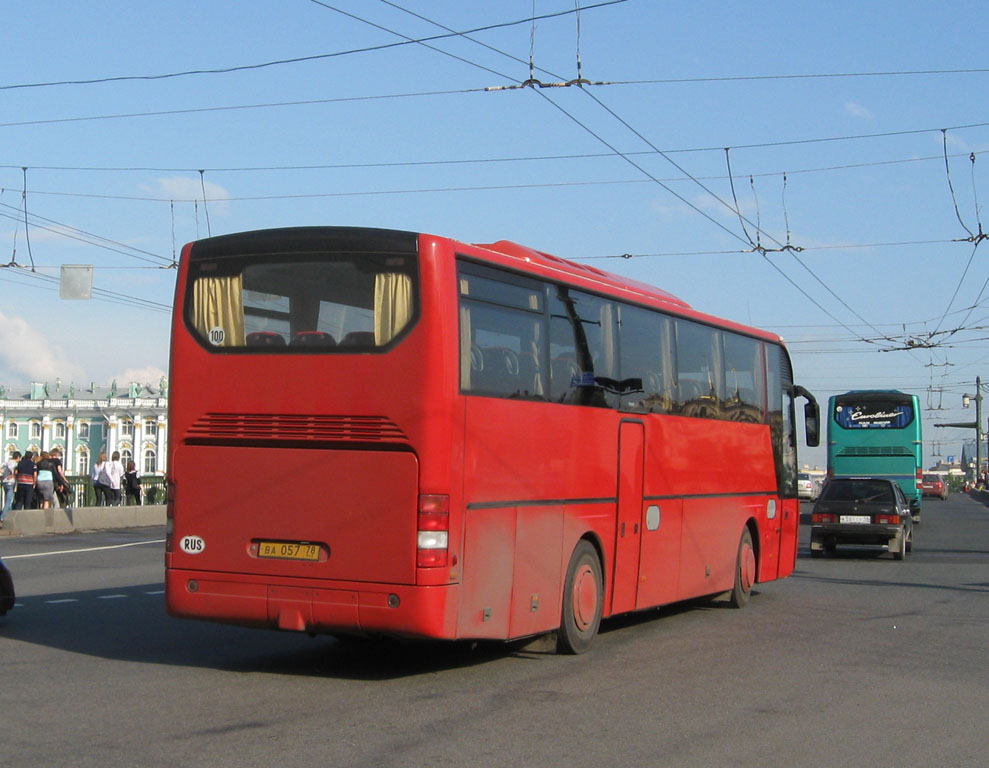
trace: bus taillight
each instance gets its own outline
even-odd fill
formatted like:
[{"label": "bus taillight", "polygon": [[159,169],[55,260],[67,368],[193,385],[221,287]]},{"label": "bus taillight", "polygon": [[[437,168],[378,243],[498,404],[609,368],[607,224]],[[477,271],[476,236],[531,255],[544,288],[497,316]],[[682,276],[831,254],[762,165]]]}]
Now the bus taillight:
[{"label": "bus taillight", "polygon": [[420,494],[418,508],[417,567],[442,567],[448,565],[449,527],[449,497],[445,495]]}]

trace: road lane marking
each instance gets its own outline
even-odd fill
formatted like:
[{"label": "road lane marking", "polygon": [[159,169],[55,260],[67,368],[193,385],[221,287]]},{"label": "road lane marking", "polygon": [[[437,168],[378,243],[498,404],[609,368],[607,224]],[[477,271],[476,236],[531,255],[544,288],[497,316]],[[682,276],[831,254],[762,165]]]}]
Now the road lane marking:
[{"label": "road lane marking", "polygon": [[165,538],[158,540],[150,540],[114,545],[46,552],[33,553],[5,556],[3,560],[9,560],[48,556],[81,553],[125,548],[150,544],[160,544],[165,542]]},{"label": "road lane marking", "polygon": [[[41,600],[40,602],[47,605],[70,604],[83,602],[90,599],[107,600],[125,599],[143,596],[157,596],[165,594],[163,589],[156,591],[146,591],[142,593],[112,593],[90,596],[83,598],[62,598]],[[24,599],[24,603],[20,597],[15,603],[15,607],[24,607],[28,604],[37,604],[33,602],[39,596],[31,596]]]}]

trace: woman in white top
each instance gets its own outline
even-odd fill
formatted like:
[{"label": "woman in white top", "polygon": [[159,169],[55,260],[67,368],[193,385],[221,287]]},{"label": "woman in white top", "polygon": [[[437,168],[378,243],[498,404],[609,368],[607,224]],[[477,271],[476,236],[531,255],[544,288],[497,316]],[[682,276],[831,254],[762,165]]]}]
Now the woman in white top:
[{"label": "woman in white top", "polygon": [[103,480],[104,475],[103,470],[107,462],[107,457],[105,453],[101,452],[98,458],[97,463],[93,465],[91,476],[95,497],[95,506],[104,506],[109,504],[110,496],[110,491],[108,483]]},{"label": "woman in white top", "polygon": [[100,482],[109,487],[111,503],[114,507],[121,505],[121,484],[125,471],[120,459],[120,455],[117,450],[112,453],[111,459],[103,464],[100,474]]}]

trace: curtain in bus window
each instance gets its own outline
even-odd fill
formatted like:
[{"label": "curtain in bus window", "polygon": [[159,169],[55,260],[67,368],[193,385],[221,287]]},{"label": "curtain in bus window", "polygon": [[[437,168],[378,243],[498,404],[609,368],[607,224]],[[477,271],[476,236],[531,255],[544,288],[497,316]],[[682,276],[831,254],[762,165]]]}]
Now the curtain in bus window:
[{"label": "curtain in bus window", "polygon": [[376,346],[383,346],[393,339],[409,322],[412,310],[412,282],[409,276],[401,273],[380,273],[375,276],[374,299],[374,333]]},{"label": "curtain in bus window", "polygon": [[242,276],[220,277],[200,278],[195,281],[193,288],[193,321],[197,330],[215,346],[243,346],[245,342],[245,329],[242,290]]},{"label": "curtain in bus window", "polygon": [[460,372],[461,388],[465,391],[470,391],[472,387],[472,369],[480,366],[479,351],[477,359],[472,362],[472,358],[475,354],[471,342],[472,335],[471,326],[471,312],[469,307],[461,305],[460,310]]}]

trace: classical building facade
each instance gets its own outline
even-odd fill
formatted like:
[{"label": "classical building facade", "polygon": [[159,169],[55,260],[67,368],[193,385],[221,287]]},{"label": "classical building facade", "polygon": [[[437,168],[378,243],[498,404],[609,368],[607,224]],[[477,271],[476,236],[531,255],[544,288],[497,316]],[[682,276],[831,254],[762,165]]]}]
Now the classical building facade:
[{"label": "classical building facade", "polygon": [[65,385],[57,378],[54,383],[34,382],[25,390],[0,386],[0,418],[5,459],[14,451],[50,451],[55,445],[61,448],[66,475],[88,476],[92,465],[103,451],[109,456],[119,450],[124,467],[132,459],[141,475],[164,475],[167,469],[167,382],[163,379],[156,385],[132,383],[119,391],[115,381],[110,387]]}]

